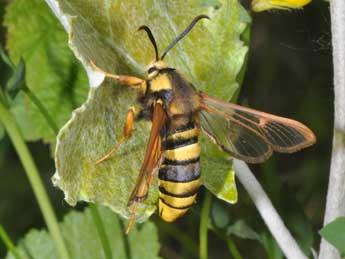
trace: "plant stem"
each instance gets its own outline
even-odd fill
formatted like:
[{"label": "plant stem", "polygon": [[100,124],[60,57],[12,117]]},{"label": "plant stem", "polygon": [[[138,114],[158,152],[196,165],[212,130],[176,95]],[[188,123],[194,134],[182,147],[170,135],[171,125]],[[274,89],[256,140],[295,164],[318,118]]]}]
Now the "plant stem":
[{"label": "plant stem", "polygon": [[37,107],[45,118],[47,122],[56,135],[58,134],[59,130],[59,129],[52,117],[51,117],[49,113],[41,102],[27,86],[24,86],[22,90],[26,93],[26,94]]},{"label": "plant stem", "polygon": [[196,243],[190,236],[172,224],[166,223],[159,219],[160,220],[155,220],[155,223],[160,231],[164,232],[170,236],[174,237],[175,240],[179,242],[182,247],[192,255],[194,255],[198,253],[198,247]]},{"label": "plant stem", "polygon": [[36,167],[29,151],[21,135],[17,125],[12,115],[11,114],[2,102],[0,102],[0,120],[5,128],[14,146],[24,168],[33,190],[39,206],[51,235],[60,258],[66,259],[69,258],[67,249],[60,231],[57,220],[45,189]]},{"label": "plant stem", "polygon": [[208,229],[208,222],[211,205],[212,196],[210,192],[206,190],[206,194],[203,202],[201,214],[201,219],[199,232],[200,238],[200,258],[203,259],[207,259],[208,257],[208,251],[207,247],[208,243],[207,239]]},{"label": "plant stem", "polygon": [[16,259],[21,259],[21,257],[18,252],[15,246],[3,227],[3,226],[0,225],[0,238],[3,242],[7,248],[12,254]]},{"label": "plant stem", "polygon": [[229,250],[230,250],[231,253],[234,258],[235,259],[243,259],[237,248],[235,244],[232,240],[231,238],[226,238],[226,242]]},{"label": "plant stem", "polygon": [[242,161],[234,159],[234,164],[236,175],[246,190],[249,194],[254,204],[257,208],[263,219],[268,228],[280,247],[282,251],[287,258],[296,259],[307,259],[306,255],[302,252],[297,243],[293,238],[291,234],[284,224],[282,220],[260,184],[250,170],[246,164]]},{"label": "plant stem", "polygon": [[[345,191],[344,187],[345,179],[345,105],[345,0],[331,0],[330,2],[331,24],[332,37],[334,78],[334,129],[332,154],[328,190],[325,215],[324,220],[324,226],[338,217],[345,216],[345,207],[344,203],[345,199]],[[340,258],[340,255],[336,248],[328,243],[325,239],[322,239],[320,249],[319,259],[333,259]]]},{"label": "plant stem", "polygon": [[243,259],[243,258],[232,239],[220,231],[210,224],[209,225],[209,229],[210,229],[220,238],[226,243],[231,255],[232,255],[234,259]]},{"label": "plant stem", "polygon": [[112,253],[108,238],[107,237],[102,220],[97,208],[98,207],[94,204],[90,203],[91,215],[92,213],[93,220],[96,226],[104,252],[105,258],[110,259],[112,258]]}]

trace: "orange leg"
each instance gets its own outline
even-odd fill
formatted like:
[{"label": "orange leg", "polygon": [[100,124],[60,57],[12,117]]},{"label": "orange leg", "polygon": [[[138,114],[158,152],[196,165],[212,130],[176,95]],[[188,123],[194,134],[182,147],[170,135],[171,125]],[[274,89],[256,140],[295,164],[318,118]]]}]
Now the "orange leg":
[{"label": "orange leg", "polygon": [[[151,173],[148,177],[145,182],[141,183],[143,184],[139,186],[138,196],[136,197],[140,196],[144,197],[143,200],[135,200],[133,203],[133,207],[132,211],[127,228],[126,228],[125,232],[127,235],[130,231],[134,222],[135,218],[135,216],[139,203],[146,199],[146,195],[148,190],[151,185],[154,178],[153,177],[158,171],[164,159],[164,154],[161,154],[159,159],[157,163],[153,169]],[[133,202],[129,202],[129,206]]]},{"label": "orange leg", "polygon": [[139,203],[136,201],[135,200],[133,207],[132,213],[129,220],[129,223],[125,231],[126,234],[129,234],[130,231],[134,222],[135,216]]},{"label": "orange leg", "polygon": [[97,165],[106,160],[115,152],[116,152],[121,145],[122,144],[131,137],[134,127],[134,123],[135,117],[138,113],[140,110],[134,107],[131,107],[127,114],[125,124],[123,131],[123,134],[119,141],[116,144],[105,156],[96,161],[96,165]]},{"label": "orange leg", "polygon": [[91,61],[90,62],[91,66],[96,70],[104,74],[105,76],[116,79],[121,84],[131,86],[139,86],[141,85],[146,81],[142,79],[134,76],[120,75],[118,75],[112,74],[103,70],[97,66]]}]

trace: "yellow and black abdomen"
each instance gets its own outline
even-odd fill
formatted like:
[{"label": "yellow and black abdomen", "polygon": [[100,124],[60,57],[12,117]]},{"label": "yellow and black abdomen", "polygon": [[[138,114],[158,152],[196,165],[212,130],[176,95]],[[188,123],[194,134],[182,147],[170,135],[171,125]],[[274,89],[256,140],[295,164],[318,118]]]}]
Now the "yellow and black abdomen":
[{"label": "yellow and black abdomen", "polygon": [[159,204],[159,214],[162,219],[166,221],[171,222],[186,213],[189,208],[194,204],[198,190],[201,184],[200,177],[200,165],[199,161],[200,155],[200,146],[198,140],[198,136],[199,130],[193,122],[189,122],[189,123],[180,127],[173,132],[166,136],[165,140],[162,144],[163,150],[164,148],[165,159],[159,170],[159,189],[160,193]]}]

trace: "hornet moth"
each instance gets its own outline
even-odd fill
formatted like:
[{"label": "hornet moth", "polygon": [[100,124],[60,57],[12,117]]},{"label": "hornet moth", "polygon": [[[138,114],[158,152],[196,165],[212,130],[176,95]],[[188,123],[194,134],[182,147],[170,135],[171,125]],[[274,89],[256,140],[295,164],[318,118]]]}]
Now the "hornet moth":
[{"label": "hornet moth", "polygon": [[312,131],[304,125],[296,121],[258,111],[220,100],[198,90],[174,68],[168,66],[163,60],[166,55],[183,37],[187,35],[197,22],[202,19],[210,19],[205,15],[198,15],[190,24],[166,49],[160,57],[159,56],[156,42],[150,29],[144,25],[138,29],[146,32],[154,48],[155,54],[155,61],[147,68],[147,79],[143,79],[133,76],[111,74],[98,67],[91,61],[93,68],[108,77],[116,79],[120,84],[132,87],[138,90],[137,105],[130,108],[127,114],[122,136],[110,152],[96,162],[98,164],[109,158],[132,135],[135,120],[144,119],[152,122],[151,129],[142,166],[135,186],[128,201],[128,206],[133,205],[133,209],[126,232],[128,233],[134,221],[136,211],[139,203],[145,200],[154,176],[158,171],[159,185],[159,196],[158,209],[159,215],[164,221],[172,222],[187,212],[195,201],[198,190],[201,184],[200,175],[200,146],[198,138],[201,131],[205,134],[224,151],[233,157],[249,163],[262,163],[271,156],[273,151],[288,153],[294,152],[314,144],[316,139]]}]

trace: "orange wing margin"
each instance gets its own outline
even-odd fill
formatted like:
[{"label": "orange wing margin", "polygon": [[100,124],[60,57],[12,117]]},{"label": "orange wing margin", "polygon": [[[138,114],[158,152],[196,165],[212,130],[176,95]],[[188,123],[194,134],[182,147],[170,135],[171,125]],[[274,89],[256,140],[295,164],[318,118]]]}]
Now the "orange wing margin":
[{"label": "orange wing margin", "polygon": [[152,125],[143,163],[135,186],[132,192],[128,202],[128,206],[133,205],[133,210],[128,227],[127,228],[126,233],[128,233],[134,221],[135,215],[136,210],[138,206],[138,202],[141,202],[145,200],[147,196],[149,188],[152,182],[154,174],[158,169],[161,162],[161,143],[160,134],[161,130],[164,126],[167,120],[167,116],[160,102],[157,102],[154,107],[152,121]]},{"label": "orange wing margin", "polygon": [[264,161],[270,157],[273,151],[288,153],[294,152],[314,144],[316,140],[315,136],[311,130],[301,123],[294,120],[289,119],[254,110],[234,104],[225,102],[216,98],[200,92],[200,104],[202,109],[199,114],[202,131],[215,142],[219,147],[232,156],[250,163],[259,163]]}]

